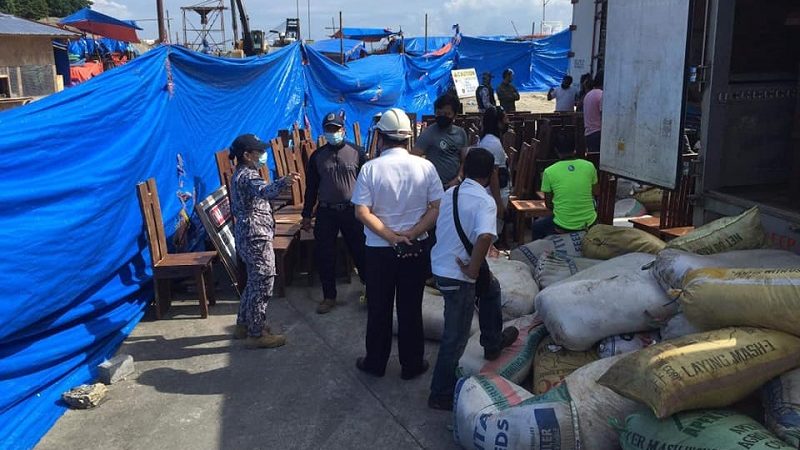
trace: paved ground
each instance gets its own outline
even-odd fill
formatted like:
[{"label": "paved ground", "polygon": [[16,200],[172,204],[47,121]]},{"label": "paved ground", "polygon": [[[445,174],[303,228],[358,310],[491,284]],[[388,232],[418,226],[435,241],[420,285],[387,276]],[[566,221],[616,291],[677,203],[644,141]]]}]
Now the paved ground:
[{"label": "paved ground", "polygon": [[[535,113],[550,113],[554,111],[555,107],[555,101],[548,101],[546,97],[546,92],[532,92],[528,93],[520,93],[520,99],[516,104],[517,111],[529,111]],[[473,98],[466,98],[461,100],[464,106],[466,112],[477,112],[477,101]]]},{"label": "paved ground", "polygon": [[[133,355],[137,369],[134,377],[111,387],[108,400],[94,411],[68,411],[38,445],[38,449],[88,448],[107,449],[317,449],[403,449],[418,448],[441,449],[456,448],[448,428],[452,415],[427,409],[426,403],[431,371],[416,380],[402,382],[395,349],[385,377],[380,379],[359,372],[353,363],[363,353],[366,309],[357,303],[361,286],[355,279],[353,285],[340,284],[340,300],[347,302],[324,317],[313,313],[320,294],[319,287],[305,287],[302,279],[289,288],[287,299],[275,299],[271,305],[271,325],[279,327],[288,335],[289,345],[275,350],[246,350],[240,341],[230,340],[237,304],[231,294],[217,294],[225,297],[214,307],[208,320],[198,319],[196,303],[175,303],[170,320],[142,321],[119,351]],[[428,342],[426,355],[432,365],[436,358],[437,344]]]}]

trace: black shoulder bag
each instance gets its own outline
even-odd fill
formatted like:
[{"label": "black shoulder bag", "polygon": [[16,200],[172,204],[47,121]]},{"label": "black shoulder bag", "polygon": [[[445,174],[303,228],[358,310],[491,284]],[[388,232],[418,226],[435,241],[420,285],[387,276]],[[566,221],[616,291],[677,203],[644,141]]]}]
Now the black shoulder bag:
[{"label": "black shoulder bag", "polygon": [[[468,254],[471,258],[474,244],[470,243],[462,227],[458,212],[458,195],[461,184],[455,187],[453,194],[453,216],[454,214],[455,227],[460,239]],[[493,277],[485,258],[481,265],[478,277],[475,284],[476,297],[482,297],[488,293]]]}]

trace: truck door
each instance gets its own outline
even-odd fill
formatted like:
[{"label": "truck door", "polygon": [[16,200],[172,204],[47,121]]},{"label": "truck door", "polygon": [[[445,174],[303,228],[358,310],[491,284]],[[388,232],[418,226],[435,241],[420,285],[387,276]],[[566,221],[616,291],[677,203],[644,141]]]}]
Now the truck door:
[{"label": "truck door", "polygon": [[670,189],[676,188],[681,149],[687,69],[687,44],[690,27],[690,0],[616,0],[608,2],[601,142],[600,168],[610,173]]}]

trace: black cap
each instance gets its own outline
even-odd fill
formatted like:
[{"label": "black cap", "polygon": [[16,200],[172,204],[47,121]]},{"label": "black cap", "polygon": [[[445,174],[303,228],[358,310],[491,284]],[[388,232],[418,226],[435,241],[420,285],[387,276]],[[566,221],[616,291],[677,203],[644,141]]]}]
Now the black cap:
[{"label": "black cap", "polygon": [[233,142],[230,149],[236,154],[240,154],[246,151],[250,151],[254,150],[259,151],[264,151],[268,148],[268,144],[260,139],[254,134],[244,134],[237,137]]},{"label": "black cap", "polygon": [[330,112],[324,117],[323,124],[323,128],[329,125],[336,125],[341,128],[344,127],[345,118],[343,112]]}]

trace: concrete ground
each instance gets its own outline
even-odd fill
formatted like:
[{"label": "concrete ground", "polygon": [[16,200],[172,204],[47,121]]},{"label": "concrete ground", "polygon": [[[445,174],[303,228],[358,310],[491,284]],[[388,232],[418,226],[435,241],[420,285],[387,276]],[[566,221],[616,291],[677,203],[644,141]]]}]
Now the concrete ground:
[{"label": "concrete ground", "polygon": [[[286,299],[273,299],[270,305],[270,325],[285,332],[289,343],[280,349],[250,350],[231,338],[238,302],[232,293],[217,292],[220,299],[207,320],[199,319],[196,302],[175,302],[167,320],[141,322],[119,350],[135,357],[136,373],[127,380],[111,386],[108,399],[94,410],[68,411],[36,446],[40,450],[74,448],[121,449],[333,449],[442,449],[457,448],[448,427],[453,421],[450,413],[427,409],[426,403],[432,368],[422,377],[409,381],[401,380],[396,345],[384,378],[374,378],[355,369],[356,357],[363,356],[366,310],[358,301],[361,285],[354,276],[352,284],[339,284],[339,298],[344,304],[325,316],[313,312],[322,294],[318,285],[309,288],[301,277],[288,289]],[[429,341],[425,355],[433,367],[438,345]],[[227,279],[224,275],[217,278],[221,286]]]},{"label": "concrete ground", "polygon": [[[517,111],[527,111],[535,113],[550,113],[554,111],[555,107],[555,101],[547,101],[547,92],[526,92],[524,93],[520,93],[520,99],[516,104]],[[465,112],[477,112],[477,101],[473,98],[465,98],[461,100],[464,107]]]}]

